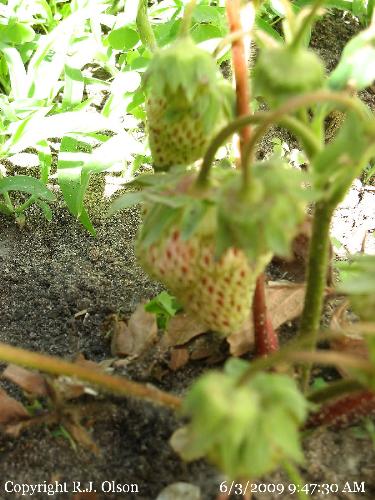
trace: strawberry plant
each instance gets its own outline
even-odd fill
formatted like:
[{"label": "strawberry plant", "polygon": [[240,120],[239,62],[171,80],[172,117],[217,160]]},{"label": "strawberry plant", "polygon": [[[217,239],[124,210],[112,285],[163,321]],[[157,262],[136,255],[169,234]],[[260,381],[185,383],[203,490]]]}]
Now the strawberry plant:
[{"label": "strawberry plant", "polygon": [[[72,363],[0,343],[0,359],[52,374],[77,378],[121,396],[132,396],[163,404],[185,419],[184,426],[173,434],[170,444],[185,461],[206,458],[240,486],[282,468],[292,483],[304,483],[298,468],[304,464],[303,437],[320,426],[341,426],[372,414],[375,408],[374,283],[374,257],[362,255],[338,266],[341,284],[326,286],[330,259],[330,227],[334,212],[354,182],[375,160],[375,116],[357,95],[375,80],[375,24],[370,1],[366,6],[366,28],[348,42],[335,69],[328,75],[322,59],[308,47],[311,30],[323,6],[338,5],[336,1],[254,2],[228,1],[92,2],[78,0],[67,2],[11,2],[0,13],[0,82],[2,86],[0,117],[0,155],[4,160],[33,147],[38,157],[39,178],[0,171],[0,211],[24,223],[24,212],[35,203],[49,220],[52,216],[51,206],[60,191],[69,210],[90,233],[96,234],[84,201],[91,175],[117,167],[127,191],[112,202],[108,215],[140,204],[141,223],[134,241],[135,257],[146,273],[166,289],[137,311],[137,321],[116,320],[116,341],[128,355],[142,356],[148,366],[148,346],[158,347],[165,365],[167,348],[174,347],[173,371],[192,358],[183,333],[175,344],[168,344],[169,328],[180,312],[197,323],[196,334],[226,351],[233,337],[254,333],[254,355],[249,359],[231,359],[199,377],[182,397],[108,373],[87,363]],[[280,343],[266,293],[267,267],[273,258],[290,259],[309,213],[312,222],[306,266],[306,283],[301,284],[304,300],[296,336]],[[263,159],[258,147],[273,126],[283,127],[294,136],[302,153],[292,166],[284,152]],[[338,321],[323,329],[325,294],[345,299],[358,320],[349,326]],[[361,357],[336,347],[354,331],[364,353]],[[311,370],[317,365],[338,369],[337,380],[328,382]],[[334,134],[327,136],[326,124],[333,112],[342,117]],[[232,64],[233,86],[220,72],[220,64]],[[247,46],[250,34],[258,49],[249,66]],[[84,322],[90,311],[85,307],[74,314],[74,320]],[[96,86],[103,101],[99,106],[89,92]],[[67,414],[57,411],[52,421],[62,425]],[[87,71],[89,65],[106,75],[100,79]],[[129,359],[112,366],[126,368]],[[90,262],[95,262],[95,251],[91,248]],[[222,494],[229,491],[224,480]],[[276,149],[284,149],[276,139]]]},{"label": "strawberry plant", "polygon": [[[300,403],[293,408],[302,410],[298,416],[286,408],[283,419],[281,402],[272,409],[262,409],[261,402],[272,386],[276,392],[269,397],[271,401],[278,399],[276,387],[287,387],[278,374],[270,374],[264,379],[259,371],[277,362],[293,359],[301,364],[300,389],[308,392],[312,362],[325,358],[317,349],[328,260],[329,229],[333,211],[374,154],[375,122],[372,115],[357,97],[351,95],[346,88],[361,90],[370,84],[374,77],[372,70],[362,72],[354,55],[364,54],[373,59],[370,47],[373,34],[372,26],[349,43],[337,68],[327,79],[322,61],[305,46],[305,40],[322,2],[318,1],[295,14],[290,11],[284,21],[285,42],[273,41],[262,45],[252,75],[254,92],[266,101],[271,110],[249,114],[243,113],[243,92],[237,82],[241,76],[240,59],[233,57],[236,72],[238,116],[214,136],[198,169],[192,165],[196,157],[181,161],[177,147],[171,148],[175,156],[168,153],[170,173],[141,176],[131,184],[139,190],[124,195],[113,203],[112,212],[140,202],[144,204],[143,221],[136,243],[136,254],[145,270],[169,289],[187,311],[200,319],[209,329],[224,335],[234,334],[243,328],[249,313],[257,279],[273,255],[289,256],[291,244],[305,215],[307,204],[313,202],[315,207],[308,265],[307,287],[298,340],[293,344],[254,364],[244,363],[234,376],[230,363],[225,373],[205,376],[194,385],[183,404],[184,413],[191,417],[191,424],[173,438],[174,446],[186,460],[205,456],[217,464],[232,478],[255,478],[284,463],[291,473],[292,462],[301,460],[297,429],[306,417],[307,401],[297,387],[291,387]],[[256,144],[275,122],[285,127],[297,137],[309,163],[309,172],[304,174],[284,165],[282,161],[256,162]],[[256,127],[242,136],[241,169],[223,170],[213,165],[217,149],[235,133],[250,125]],[[180,92],[186,92],[178,67],[182,56],[174,46],[156,50],[149,71],[159,77],[160,93],[164,92],[165,70],[161,62],[165,59],[178,76],[174,81],[182,106],[185,101]],[[158,167],[161,155],[166,154],[173,141],[159,142],[155,151],[155,122],[162,123],[163,112],[173,99],[148,112],[151,151]],[[335,108],[345,112],[345,120],[333,140],[325,142],[324,119]],[[373,401],[371,390],[363,389],[364,393],[338,403],[344,413],[372,407]],[[336,397],[351,386],[345,383],[336,388],[315,390],[310,400],[326,403],[327,394]],[[358,361],[359,374],[369,371],[372,375],[352,384],[354,388],[370,386],[375,366]],[[276,428],[268,419],[283,423],[283,441],[279,442],[276,430],[262,441],[261,430]],[[190,130],[185,121],[191,110],[187,107],[171,116],[185,131]],[[254,321],[267,322],[265,309],[254,308]],[[228,17],[234,26],[237,13],[231,2],[227,2]],[[184,79],[194,68],[194,61],[185,61]],[[326,410],[334,422],[336,408],[333,404]],[[193,1],[187,8],[185,22],[190,22]],[[270,346],[266,339],[257,338],[257,342]],[[260,404],[257,418],[254,399]],[[194,149],[194,134],[183,139],[190,139]],[[333,357],[334,363],[339,364],[345,360]],[[192,96],[196,91],[194,84],[191,88]],[[297,347],[307,349],[299,354]]]}]

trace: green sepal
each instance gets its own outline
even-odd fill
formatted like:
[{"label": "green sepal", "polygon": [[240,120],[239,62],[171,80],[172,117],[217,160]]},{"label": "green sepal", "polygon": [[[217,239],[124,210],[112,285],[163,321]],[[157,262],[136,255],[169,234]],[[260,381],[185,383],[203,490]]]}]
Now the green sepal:
[{"label": "green sepal", "polygon": [[151,90],[153,97],[164,97],[171,94],[176,94],[179,89],[182,89],[188,101],[192,103],[198,88],[202,87],[209,88],[216,85],[217,77],[217,70],[215,61],[209,53],[196,46],[190,37],[185,37],[176,40],[173,44],[156,52],[149,66],[144,78],[144,83],[146,90]]},{"label": "green sepal", "polygon": [[348,294],[354,311],[365,321],[375,321],[375,255],[356,255],[352,262],[340,262],[336,264],[340,272],[342,282],[338,287],[339,292]]},{"label": "green sepal", "polygon": [[366,152],[374,138],[368,135],[365,120],[361,119],[354,112],[349,112],[335,139],[331,142],[320,152],[315,156],[312,162],[313,186],[324,193],[324,201],[335,206],[342,200],[354,179],[358,176],[366,165],[368,160]]},{"label": "green sepal", "polygon": [[259,256],[270,253],[286,257],[290,255],[292,241],[305,217],[307,204],[315,198],[317,193],[303,185],[310,179],[307,174],[294,169],[279,161],[274,160],[254,165],[252,169],[253,177],[249,190],[244,193],[241,172],[233,171],[231,179],[222,186],[218,210],[218,229],[217,252],[220,256],[227,248],[234,246],[243,250],[251,261],[257,261]]},{"label": "green sepal", "polygon": [[285,460],[291,460],[299,463],[303,461],[299,435],[299,427],[306,418],[309,404],[298,389],[294,380],[286,375],[259,373],[243,384],[238,384],[240,378],[249,365],[241,360],[228,360],[224,373],[212,372],[204,375],[192,386],[183,403],[183,413],[190,418],[190,423],[185,427],[183,440],[172,440],[172,444],[177,452],[186,460],[193,460],[205,456],[233,480],[244,477],[256,478],[277,468]]}]

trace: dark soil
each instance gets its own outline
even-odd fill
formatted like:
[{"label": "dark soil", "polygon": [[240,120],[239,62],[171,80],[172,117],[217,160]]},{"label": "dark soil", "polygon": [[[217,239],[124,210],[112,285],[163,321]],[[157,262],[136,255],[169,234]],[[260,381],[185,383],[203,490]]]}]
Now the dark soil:
[{"label": "dark soil", "polygon": [[[51,223],[45,222],[37,208],[29,210],[26,227],[21,229],[10,220],[0,216],[0,341],[40,352],[72,359],[81,353],[89,360],[100,361],[111,357],[110,342],[106,333],[105,321],[111,313],[130,314],[141,300],[148,299],[160,291],[160,286],[150,281],[136,263],[132,243],[139,221],[138,211],[128,211],[108,220],[96,218],[97,238],[90,237],[61,204],[54,209],[54,217]],[[220,482],[225,480],[217,471],[202,461],[187,465],[178,458],[168,444],[169,437],[181,423],[170,411],[144,402],[103,396],[76,403],[86,418],[86,424],[100,450],[97,456],[81,447],[74,449],[69,441],[45,426],[28,430],[18,438],[0,437],[0,500],[22,497],[5,491],[6,480],[23,485],[48,483],[52,481],[65,482],[70,493],[57,495],[53,498],[73,498],[73,481],[94,482],[100,498],[129,498],[152,500],[169,484],[179,481],[189,482],[199,486],[203,500],[216,498]],[[306,463],[301,470],[305,482],[337,484],[340,493],[348,481],[365,482],[365,493],[345,493],[315,494],[315,498],[346,499],[375,498],[375,453],[370,438],[356,433],[350,428],[338,431],[319,431],[305,440]],[[329,69],[333,68],[345,43],[359,29],[355,22],[344,23],[338,14],[318,23],[311,43],[325,59]],[[162,388],[181,395],[197,374],[206,369],[206,365],[197,362],[176,373],[168,373],[162,381]],[[138,485],[139,493],[101,493],[101,484],[106,481]],[[120,373],[159,385],[158,381],[149,376],[146,365],[136,368],[122,368]],[[297,498],[284,493],[278,496],[270,493],[255,494],[254,499]],[[276,474],[264,482],[289,484],[289,480],[282,475]],[[36,500],[47,498],[47,494],[38,493],[33,496]],[[370,93],[366,93],[365,100],[374,100]],[[86,404],[96,405],[88,412]]]}]

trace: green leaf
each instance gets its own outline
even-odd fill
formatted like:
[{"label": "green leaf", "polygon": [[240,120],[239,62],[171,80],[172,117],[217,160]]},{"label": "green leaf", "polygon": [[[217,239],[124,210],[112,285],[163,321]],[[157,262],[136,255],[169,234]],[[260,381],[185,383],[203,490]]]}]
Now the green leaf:
[{"label": "green leaf", "polygon": [[118,211],[123,210],[138,204],[144,201],[144,197],[142,192],[132,192],[130,193],[126,193],[122,195],[112,202],[107,214],[109,216],[111,216]]},{"label": "green leaf", "polygon": [[178,215],[178,211],[174,208],[169,207],[165,205],[154,205],[151,213],[147,214],[143,224],[139,240],[141,245],[146,248],[152,244],[160,238],[161,234],[163,234],[176,218]]},{"label": "green leaf", "polygon": [[201,24],[195,26],[193,30],[191,31],[191,35],[195,43],[200,43],[210,39],[217,38],[222,38],[222,31],[216,26],[211,25],[207,24]]},{"label": "green leaf", "polygon": [[167,292],[163,291],[151,300],[145,305],[145,311],[155,314],[157,317],[158,327],[162,329],[166,328],[169,321],[178,311],[182,309],[180,304],[177,302],[176,298],[172,296]]},{"label": "green leaf", "polygon": [[370,144],[371,139],[367,134],[364,121],[353,113],[348,113],[345,121],[335,139],[331,142],[320,152],[314,158],[312,164],[312,170],[314,183],[314,187],[323,193],[325,201],[335,206],[343,199],[352,182],[361,172],[369,159],[364,155]]},{"label": "green leaf", "polygon": [[83,198],[81,190],[82,186],[81,178],[82,170],[82,166],[88,154],[79,153],[79,141],[73,137],[65,136],[61,143],[57,167],[58,181],[65,201],[70,211],[82,224],[91,234],[95,235],[95,231],[87,213],[83,205]]},{"label": "green leaf", "polygon": [[239,363],[234,364],[230,361],[232,366],[225,369],[225,373],[213,372],[205,374],[194,383],[183,403],[183,413],[190,418],[190,423],[184,429],[183,439],[172,439],[172,446],[186,460],[192,460],[205,456],[222,470],[231,480],[249,476],[254,480],[274,470],[286,460],[301,462],[303,458],[299,433],[299,427],[306,418],[309,404],[297,387],[296,382],[289,376],[259,372],[242,385],[237,383],[249,364]]},{"label": "green leaf", "polygon": [[39,199],[37,201],[36,199],[36,204],[41,208],[44,215],[47,220],[50,221],[52,220],[52,211],[47,203]]},{"label": "green leaf", "polygon": [[28,97],[27,96],[28,87],[27,82],[27,77],[23,62],[19,52],[16,48],[10,47],[0,44],[0,47],[4,55],[8,67],[12,90],[11,94],[14,100],[21,99]]},{"label": "green leaf", "polygon": [[26,193],[51,202],[55,201],[55,196],[40,180],[30,176],[22,175],[19,175],[11,177],[7,177],[0,179],[0,194],[6,193],[10,191],[18,191]]},{"label": "green leaf", "polygon": [[83,75],[81,71],[78,67],[73,67],[66,64],[65,67],[65,82],[63,98],[62,105],[63,110],[70,108],[82,102],[84,87],[84,80]]},{"label": "green leaf", "polygon": [[356,90],[361,90],[371,85],[375,79],[375,23],[373,23],[367,30],[363,31],[349,41],[344,49],[340,60],[337,66],[328,79],[328,85],[335,90],[340,90],[349,87]]},{"label": "green leaf", "polygon": [[205,5],[199,5],[194,9],[193,16],[193,21],[197,23],[205,23],[214,24],[220,26],[224,18],[223,13],[218,7],[209,6]]},{"label": "green leaf", "polygon": [[108,37],[108,41],[111,47],[116,50],[120,50],[125,51],[129,50],[134,47],[138,43],[140,39],[138,33],[134,30],[126,26],[119,28],[112,31],[111,32]]},{"label": "green leaf", "polygon": [[35,33],[32,27],[26,24],[14,21],[12,21],[7,25],[0,25],[0,38],[2,42],[17,45],[32,41],[35,37]]}]

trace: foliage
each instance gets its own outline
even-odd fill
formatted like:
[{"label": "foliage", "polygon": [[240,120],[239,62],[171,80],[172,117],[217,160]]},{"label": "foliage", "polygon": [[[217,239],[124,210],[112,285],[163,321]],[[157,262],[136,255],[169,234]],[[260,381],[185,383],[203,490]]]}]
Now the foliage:
[{"label": "foliage", "polygon": [[300,445],[298,429],[306,417],[309,405],[291,378],[285,375],[259,373],[245,383],[239,384],[241,376],[245,373],[248,363],[237,359],[227,361],[224,372],[211,372],[201,377],[194,385],[184,400],[183,413],[191,417],[190,425],[176,432],[172,440],[172,444],[185,460],[194,460],[205,455],[232,479],[241,477],[256,478],[270,472],[287,461],[302,462],[303,456]]},{"label": "foliage", "polygon": [[[71,213],[91,234],[96,234],[84,201],[91,176],[118,167],[129,192],[113,201],[109,214],[143,203],[143,221],[136,242],[138,256],[149,273],[167,285],[177,298],[163,292],[145,306],[147,311],[156,313],[160,329],[180,310],[179,302],[214,330],[229,335],[245,328],[258,276],[273,255],[291,257],[293,240],[305,218],[308,203],[314,207],[305,299],[297,347],[303,351],[287,346],[272,357],[248,363],[231,359],[222,371],[205,374],[194,384],[183,402],[183,414],[190,419],[185,429],[174,436],[174,447],[188,460],[206,456],[232,478],[257,478],[281,465],[288,469],[303,460],[299,431],[311,406],[303,392],[310,384],[311,362],[327,359],[317,349],[328,263],[330,221],[333,213],[353,182],[374,159],[375,122],[373,115],[354,94],[373,83],[375,64],[373,2],[331,0],[324,5],[353,11],[368,27],[348,43],[335,70],[327,77],[322,61],[308,47],[311,30],[324,1],[298,0],[290,4],[273,0],[258,3],[255,19],[259,55],[252,74],[255,98],[266,101],[270,109],[230,120],[234,108],[231,88],[218,75],[218,65],[229,59],[229,44],[239,33],[228,33],[224,0],[189,2],[180,0],[153,2],[147,13],[147,2],[89,0],[24,2],[11,0],[0,3],[0,86],[0,157],[5,160],[32,147],[38,155],[39,177],[13,174],[4,168],[0,172],[0,211],[24,223],[26,209],[36,203],[49,221],[52,216],[51,206],[59,189]],[[374,258],[363,256],[342,267],[342,290],[349,295],[354,309],[365,321],[374,321]],[[257,161],[256,145],[273,125],[282,125],[295,135],[303,152],[308,173],[287,166],[280,156]],[[171,131],[162,145],[163,151],[171,145],[166,173],[134,175],[142,163],[158,164],[152,142],[149,110],[154,98],[159,106],[152,125],[157,129],[159,117],[181,125]],[[369,360],[333,357],[337,365],[347,362],[356,387],[374,389],[375,337],[367,337]],[[241,146],[241,170],[227,160],[227,169],[215,163],[218,151],[237,132],[252,124],[252,137]],[[173,142],[187,139],[185,150],[194,149],[189,140],[203,120],[204,145],[181,162]],[[303,374],[297,382],[293,377],[264,371],[281,363],[303,365]],[[333,110],[344,116],[333,139],[325,140],[325,124]],[[332,384],[314,384],[323,401]],[[111,386],[110,376],[100,375],[86,379]],[[147,137],[139,131],[138,122],[148,115]],[[176,397],[163,395],[161,399],[176,407]],[[136,386],[134,394],[145,394],[144,388]],[[56,368],[50,360],[47,368],[55,374]],[[200,119],[187,122],[186,116]],[[282,33],[276,24],[282,20]]]}]

